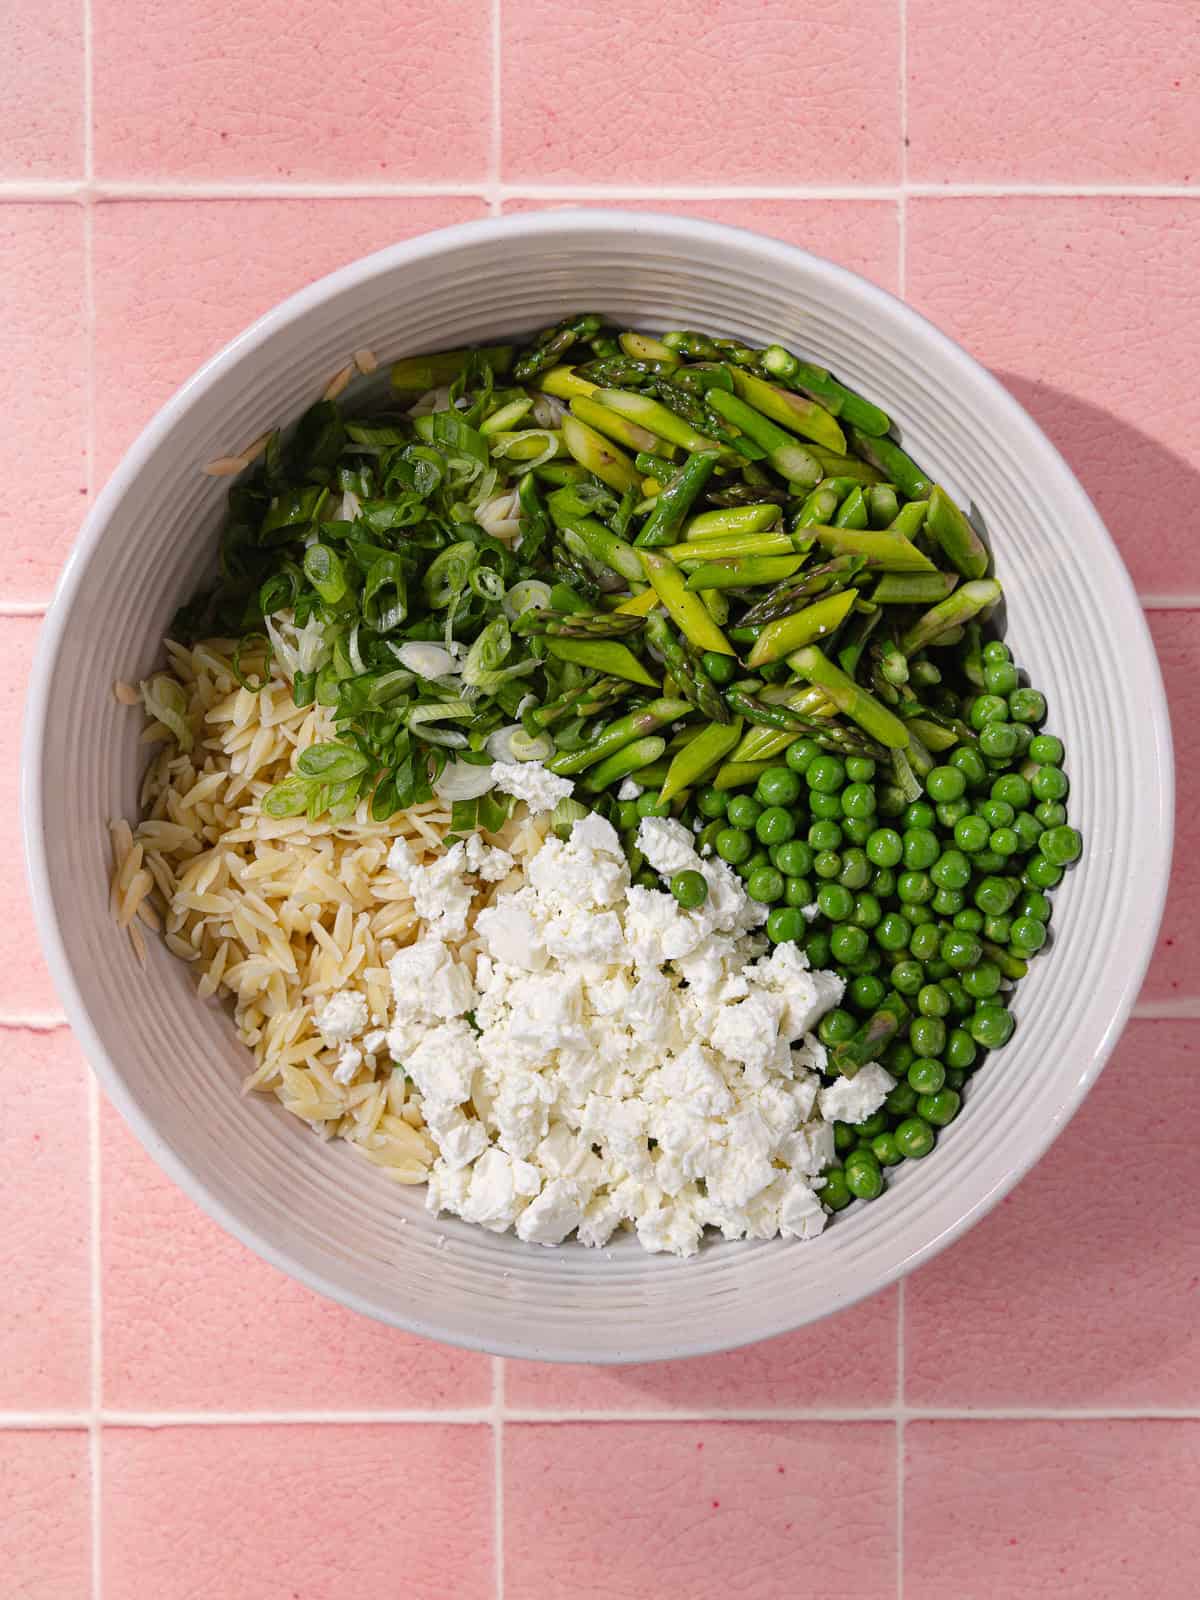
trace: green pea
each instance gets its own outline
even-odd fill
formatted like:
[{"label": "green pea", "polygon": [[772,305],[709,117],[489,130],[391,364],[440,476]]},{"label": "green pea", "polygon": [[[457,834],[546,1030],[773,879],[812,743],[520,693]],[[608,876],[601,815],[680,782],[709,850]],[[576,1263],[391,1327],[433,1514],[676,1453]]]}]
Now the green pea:
[{"label": "green pea", "polygon": [[816,876],[824,880],[836,879],[840,874],[842,862],[841,855],[834,849],[823,849],[814,857],[813,870]]},{"label": "green pea", "polygon": [[647,889],[658,890],[660,886],[658,875],[648,867],[642,867],[634,876],[633,880],[636,885]]},{"label": "green pea", "polygon": [[953,1069],[947,1068],[945,1087],[956,1092],[961,1092],[965,1079],[965,1073],[960,1069]]},{"label": "green pea", "polygon": [[753,847],[750,835],[739,828],[727,827],[718,833],[715,843],[716,852],[721,859],[732,865],[744,863],[752,853]]},{"label": "green pea", "polygon": [[1010,724],[1002,722],[990,722],[981,729],[979,735],[979,750],[991,762],[1002,763],[1012,760],[1017,753],[1019,738],[1016,728]]},{"label": "green pea", "polygon": [[856,926],[872,931],[881,921],[883,914],[882,906],[874,894],[864,891],[856,896],[854,909],[851,920]]},{"label": "green pea", "polygon": [[635,801],[617,802],[615,824],[619,831],[623,833],[636,828],[639,821],[639,815]]},{"label": "green pea", "polygon": [[971,875],[971,865],[966,856],[961,850],[950,849],[943,852],[930,868],[930,876],[939,888],[958,890],[964,889],[969,883]]},{"label": "green pea", "polygon": [[909,952],[916,961],[926,962],[935,959],[940,948],[941,938],[938,928],[931,923],[914,928],[909,945]]},{"label": "green pea", "polygon": [[853,1125],[846,1122],[838,1121],[834,1123],[834,1141],[836,1154],[844,1156],[857,1147],[858,1141],[857,1129]]},{"label": "green pea", "polygon": [[[944,988],[937,984],[930,983],[922,986],[916,996],[918,1010],[923,1017],[944,1018],[950,1011],[950,999]],[[941,1052],[931,1052],[936,1054]]]},{"label": "green pea", "polygon": [[982,918],[982,929],[977,927],[973,931],[981,931],[987,941],[998,945],[1004,945],[1008,943],[1010,937],[1013,918],[1009,915],[990,916],[985,918],[978,911],[974,911],[974,916]]},{"label": "green pea", "polygon": [[931,829],[934,823],[935,815],[933,809],[927,802],[917,801],[910,804],[906,809],[904,816],[905,829]]},{"label": "green pea", "polygon": [[974,907],[965,907],[959,912],[955,913],[952,919],[952,926],[959,931],[978,934],[984,931],[985,921],[983,913]]},{"label": "green pea", "polygon": [[782,844],[792,840],[796,830],[795,820],[789,811],[779,806],[771,806],[761,813],[755,824],[756,835],[760,842],[769,846]]},{"label": "green pea", "polygon": [[711,681],[722,686],[732,682],[738,671],[738,666],[734,657],[719,652],[704,652],[701,657],[702,668]]},{"label": "green pea", "polygon": [[874,816],[876,809],[876,799],[873,787],[866,783],[853,783],[842,790],[840,797],[841,810],[847,817],[858,818],[866,818]]},{"label": "green pea", "polygon": [[807,842],[813,851],[836,850],[842,842],[842,831],[838,824],[828,819],[819,819],[811,824],[808,831]]},{"label": "green pea", "polygon": [[833,1212],[839,1211],[852,1203],[854,1197],[849,1188],[844,1172],[836,1167],[825,1171],[823,1185],[818,1192],[823,1205]]},{"label": "green pea", "polygon": [[1006,858],[1016,853],[1020,847],[1020,841],[1015,829],[1005,827],[995,829],[991,835],[989,842],[990,850],[995,854]]},{"label": "green pea", "polygon": [[670,891],[682,909],[694,909],[704,904],[708,895],[708,883],[699,871],[689,869],[675,873],[670,880]]},{"label": "green pea", "polygon": [[927,978],[931,981],[942,982],[952,974],[953,969],[938,955],[925,963],[925,970]]},{"label": "green pea", "polygon": [[982,946],[979,940],[974,934],[955,929],[947,933],[942,940],[940,950],[941,959],[956,971],[963,971],[976,965],[982,957]]},{"label": "green pea", "polygon": [[841,808],[840,795],[836,793],[826,793],[819,791],[810,791],[808,799],[808,808],[810,815],[814,818],[834,820],[840,823],[844,820]]},{"label": "green pea", "polygon": [[974,898],[976,906],[986,915],[1002,915],[1009,911],[1018,893],[1008,879],[990,875],[983,878],[975,887]]},{"label": "green pea", "polygon": [[1013,812],[1020,811],[1029,805],[1031,794],[1030,785],[1024,777],[1015,773],[1007,773],[996,778],[991,788],[991,799],[1009,805]]},{"label": "green pea", "polygon": [[812,870],[813,852],[809,844],[796,838],[791,838],[771,849],[771,861],[780,871],[789,876],[805,876]]},{"label": "green pea", "polygon": [[937,1091],[923,1094],[918,1101],[918,1115],[935,1127],[943,1127],[949,1124],[958,1114],[961,1104],[961,1095],[954,1090],[949,1088],[942,1088]]},{"label": "green pea", "polygon": [[[828,933],[823,929],[810,927],[805,923],[807,931],[804,937],[805,950],[812,968],[817,969],[827,968],[830,961],[830,942]],[[802,914],[797,911],[796,915],[804,922]],[[770,932],[770,916],[768,922],[768,935]],[[782,912],[771,912],[772,917]]]},{"label": "green pea", "polygon": [[948,998],[952,1012],[956,1015],[965,1016],[973,1011],[973,1003],[959,978],[952,973],[941,978],[940,986]]},{"label": "green pea", "polygon": [[1000,991],[1002,976],[999,966],[989,960],[981,960],[971,970],[964,972],[961,982],[968,995],[977,1000],[990,999]]},{"label": "green pea", "polygon": [[1045,924],[1033,918],[1018,918],[1013,923],[1011,941],[1014,949],[1023,955],[1035,953],[1043,947],[1047,938],[1047,930]]},{"label": "green pea", "polygon": [[970,1033],[964,1027],[954,1027],[948,1032],[944,1058],[948,1068],[964,1071],[970,1068],[976,1059],[978,1048]]},{"label": "green pea", "polygon": [[1059,766],[1041,765],[1034,769],[1030,782],[1032,792],[1038,801],[1064,801],[1069,791],[1069,781],[1065,773]]},{"label": "green pea", "polygon": [[914,927],[934,922],[936,919],[930,903],[907,903],[905,907],[905,913]]},{"label": "green pea", "polygon": [[967,1029],[974,1041],[985,1049],[1001,1048],[1011,1036],[1014,1026],[1014,1021],[1010,1013],[1000,1005],[993,1002],[980,1005],[967,1024]]},{"label": "green pea", "polygon": [[977,696],[972,700],[968,715],[971,727],[977,731],[992,723],[1008,721],[1010,713],[1009,704],[1000,696],[985,693]]},{"label": "green pea", "polygon": [[922,1118],[918,1116],[907,1118],[896,1127],[893,1134],[897,1147],[903,1156],[909,1159],[921,1159],[933,1149],[936,1137],[930,1124]]},{"label": "green pea", "polygon": [[959,769],[964,775],[969,787],[977,787],[987,782],[988,772],[986,764],[976,748],[969,745],[961,745],[952,752],[948,763]]},{"label": "green pea", "polygon": [[874,1136],[871,1141],[870,1147],[881,1167],[886,1168],[897,1165],[902,1158],[891,1131],[884,1131]]},{"label": "green pea", "polygon": [[705,786],[697,792],[695,803],[697,811],[704,817],[711,820],[724,817],[730,796],[728,792]]},{"label": "green pea", "polygon": [[1018,675],[1015,666],[1009,661],[997,661],[985,663],[983,675],[986,689],[992,695],[1005,697],[1018,687]]},{"label": "green pea", "polygon": [[762,904],[773,904],[784,896],[784,876],[775,868],[769,865],[764,865],[756,869],[746,881],[746,891],[750,899]]},{"label": "green pea", "polygon": [[868,839],[865,847],[868,858],[875,866],[892,868],[899,864],[903,857],[903,841],[899,833],[889,828],[881,828],[874,831]]},{"label": "green pea", "polygon": [[865,853],[856,847],[842,851],[842,866],[839,876],[839,882],[849,889],[856,890],[864,888],[871,880],[871,868]]},{"label": "green pea", "polygon": [[760,847],[753,850],[749,857],[735,868],[741,878],[747,882],[756,871],[763,867],[770,868],[769,856],[765,850]]},{"label": "green pea", "polygon": [[892,868],[878,868],[873,875],[871,882],[872,891],[882,898],[894,895],[896,886],[896,876]]},{"label": "green pea", "polygon": [[1082,852],[1082,839],[1078,831],[1070,826],[1063,825],[1051,828],[1042,834],[1039,843],[1040,850],[1046,860],[1057,866],[1065,866],[1077,860]]},{"label": "green pea", "polygon": [[876,762],[871,758],[856,756],[846,757],[845,765],[847,778],[853,783],[869,783],[876,776]]},{"label": "green pea", "polygon": [[834,923],[848,920],[854,909],[854,897],[850,890],[835,882],[826,882],[821,885],[817,892],[816,902],[822,914]]},{"label": "green pea", "polygon": [[879,972],[884,964],[884,959],[880,952],[868,941],[867,949],[862,957],[853,964],[853,971],[855,975],[864,973],[873,975]]},{"label": "green pea", "polygon": [[864,846],[874,829],[875,817],[868,818],[848,817],[843,819],[841,824],[845,837],[858,846]]},{"label": "green pea", "polygon": [[787,907],[803,908],[814,902],[815,891],[812,881],[806,877],[796,876],[785,876],[784,901]]},{"label": "green pea", "polygon": [[870,1014],[875,1011],[886,997],[887,987],[876,975],[863,973],[853,979],[847,991],[850,1002],[859,1012]]},{"label": "green pea", "polygon": [[903,904],[923,904],[933,897],[934,890],[933,882],[927,872],[910,870],[900,874],[897,883],[897,896]]},{"label": "green pea", "polygon": [[869,936],[866,931],[849,923],[839,923],[830,931],[830,947],[833,958],[842,965],[851,966],[860,961],[866,955],[869,948]]},{"label": "green pea", "polygon": [[910,996],[918,993],[925,981],[924,968],[918,960],[905,959],[896,963],[890,974],[893,986],[901,995]]},{"label": "green pea", "polygon": [[987,662],[1007,661],[1011,659],[1011,653],[1008,646],[1001,639],[993,639],[986,642],[983,646],[981,652],[982,659]]},{"label": "green pea", "polygon": [[[883,1191],[885,1183],[879,1164],[872,1154],[870,1164],[856,1161],[848,1163],[845,1172],[845,1181],[852,1194],[861,1199],[868,1201],[876,1199]],[[865,1150],[855,1153],[865,1155],[871,1154]]]},{"label": "green pea", "polygon": [[945,1046],[946,1026],[940,1017],[921,1014],[911,1020],[909,1031],[909,1040],[918,1056],[931,1057],[938,1057]]},{"label": "green pea", "polygon": [[1047,708],[1045,698],[1039,691],[1031,688],[1017,688],[1008,695],[1008,714],[1013,721],[1036,726],[1045,719]]},{"label": "green pea", "polygon": [[943,888],[938,888],[929,904],[932,910],[938,917],[952,917],[965,907],[965,896],[962,891]]},{"label": "green pea", "polygon": [[843,763],[835,755],[821,754],[808,766],[805,775],[809,787],[819,792],[832,793],[841,789],[845,781],[845,769]]},{"label": "green pea", "polygon": [[875,940],[883,950],[900,951],[908,947],[912,932],[911,924],[905,916],[897,912],[887,912],[883,917],[875,931]]},{"label": "green pea", "polygon": [[1030,812],[1022,810],[1016,813],[1013,822],[1013,828],[1019,840],[1021,851],[1028,852],[1033,850],[1044,830],[1043,824]]},{"label": "green pea", "polygon": [[960,819],[954,826],[954,840],[960,850],[973,854],[986,848],[990,834],[990,829],[982,816],[971,814]]},{"label": "green pea", "polygon": [[1062,741],[1055,736],[1044,734],[1036,734],[1031,741],[1028,752],[1030,759],[1041,765],[1061,766],[1065,756],[1065,750]]},{"label": "green pea", "polygon": [[784,758],[787,765],[793,772],[804,774],[821,753],[820,748],[814,741],[802,737],[787,748]]},{"label": "green pea", "polygon": [[796,773],[786,766],[778,765],[766,769],[760,776],[755,787],[755,797],[763,804],[769,806],[789,806],[795,803],[801,792],[802,784]]},{"label": "green pea", "polygon": [[1015,908],[1017,916],[1034,918],[1045,923],[1049,922],[1052,908],[1050,898],[1034,888],[1020,895]]},{"label": "green pea", "polygon": [[908,828],[903,837],[904,863],[910,870],[924,871],[931,867],[940,854],[940,848],[936,834],[930,828]]},{"label": "green pea", "polygon": [[659,802],[656,791],[648,791],[640,796],[635,802],[638,818],[670,816],[670,804]]},{"label": "green pea", "polygon": [[888,818],[896,818],[902,815],[906,804],[903,792],[896,784],[885,784],[876,790],[879,815]]},{"label": "green pea", "polygon": [[871,1115],[855,1125],[859,1147],[869,1143],[877,1135],[886,1130],[888,1123],[887,1115],[882,1111],[877,1111]]},{"label": "green pea", "polygon": [[989,849],[976,852],[973,858],[973,866],[977,872],[988,874],[994,874],[1002,871],[1006,867],[1007,858]]},{"label": "green pea", "polygon": [[1027,754],[1030,745],[1035,735],[1033,728],[1023,723],[1016,723],[1015,726],[1018,737],[1016,759],[1023,759]]},{"label": "green pea", "polygon": [[820,1019],[817,1029],[818,1037],[823,1044],[829,1046],[848,1041],[857,1031],[858,1023],[850,1012],[840,1007],[834,1007]]},{"label": "green pea", "polygon": [[[775,908],[769,913],[766,924],[767,937],[774,944],[798,942],[804,936],[807,925],[800,911],[790,906]],[[817,965],[824,965],[818,961]]]},{"label": "green pea", "polygon": [[[901,1071],[901,1079],[889,1093],[884,1105],[891,1115],[901,1118],[909,1115],[915,1110],[918,1097],[916,1091],[910,1087],[903,1075],[907,1070],[905,1066]],[[888,1070],[897,1075],[890,1063]]]},{"label": "green pea", "polygon": [[1023,875],[1023,881],[1029,888],[1042,889],[1053,888],[1060,882],[1063,875],[1063,868],[1050,861],[1043,855],[1035,855],[1029,860]]},{"label": "green pea", "polygon": [[946,765],[934,767],[927,775],[925,781],[926,791],[934,802],[952,802],[961,798],[966,792],[966,777],[957,767]]},{"label": "green pea", "polygon": [[1060,801],[1040,801],[1035,807],[1034,812],[1035,819],[1045,830],[1064,825],[1067,819],[1067,809]]},{"label": "green pea", "polygon": [[990,830],[1009,826],[1012,822],[1015,814],[1013,806],[1004,800],[993,797],[979,802],[976,808],[978,814],[987,824]]},{"label": "green pea", "polygon": [[731,799],[726,809],[727,820],[735,827],[742,829],[752,829],[756,824],[763,808],[750,796],[740,793]]},{"label": "green pea", "polygon": [[959,820],[971,814],[971,803],[965,796],[952,802],[941,802],[936,808],[937,821],[943,829],[952,831]]},{"label": "green pea", "polygon": [[907,1083],[920,1095],[935,1093],[944,1083],[945,1071],[942,1063],[938,1060],[919,1055],[910,1066],[907,1075]]}]

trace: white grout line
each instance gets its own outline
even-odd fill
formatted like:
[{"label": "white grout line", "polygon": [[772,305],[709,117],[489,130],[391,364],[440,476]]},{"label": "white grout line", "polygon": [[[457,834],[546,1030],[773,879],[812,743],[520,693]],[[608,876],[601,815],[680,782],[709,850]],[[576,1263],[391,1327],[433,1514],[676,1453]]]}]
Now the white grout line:
[{"label": "white grout line", "polygon": [[[1200,1408],[1159,1406],[1062,1408],[1048,1407],[970,1407],[894,1405],[858,1408],[797,1408],[761,1407],[734,1409],[561,1410],[504,1409],[502,1423],[508,1424],[567,1425],[582,1423],[626,1424],[657,1423],[764,1423],[859,1424],[943,1422],[1078,1422],[1175,1421],[1200,1422]],[[63,1430],[85,1431],[99,1426],[150,1429],[261,1426],[470,1426],[495,1428],[497,1417],[495,1405],[475,1410],[235,1412],[143,1412],[106,1409],[80,1411],[0,1412],[0,1432]]]},{"label": "white grout line", "polygon": [[936,183],[811,185],[715,184],[610,185],[495,182],[484,176],[479,182],[351,182],[343,183],[246,181],[218,182],[93,180],[0,181],[0,202],[75,201],[137,199],[291,199],[468,196],[535,199],[558,200],[632,199],[701,200],[773,199],[778,200],[897,200],[903,191],[920,198],[1059,198],[1200,199],[1200,185]]},{"label": "white grout line", "polygon": [[505,1581],[504,1508],[504,1463],[505,1375],[503,1359],[495,1356],[492,1360],[493,1394],[493,1455],[494,1501],[493,1535],[494,1545],[494,1600],[504,1600]]},{"label": "white grout line", "polygon": [[501,182],[502,140],[501,107],[501,88],[502,84],[501,57],[502,20],[501,13],[502,0],[491,0],[490,17],[490,34],[491,44],[489,180],[487,196],[489,211],[492,216],[500,216],[502,209]]},{"label": "white grout line", "polygon": [[0,617],[38,617],[44,615],[48,607],[49,602],[40,600],[5,600],[0,602]]},{"label": "white grout line", "polygon": [[39,1032],[50,1032],[69,1027],[66,1016],[56,1013],[33,1013],[19,1014],[12,1016],[0,1016],[0,1029],[8,1029]]},{"label": "white grout line", "polygon": [[1152,593],[1138,595],[1143,609],[1150,610],[1193,609],[1200,605],[1200,595],[1178,594],[1159,594]]}]

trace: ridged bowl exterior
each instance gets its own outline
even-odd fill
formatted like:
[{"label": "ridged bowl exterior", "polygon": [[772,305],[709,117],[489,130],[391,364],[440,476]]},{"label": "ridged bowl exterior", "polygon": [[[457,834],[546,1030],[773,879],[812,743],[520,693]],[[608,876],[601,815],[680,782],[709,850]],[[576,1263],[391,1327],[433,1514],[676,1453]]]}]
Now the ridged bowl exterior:
[{"label": "ridged bowl exterior", "polygon": [[[1169,727],[1157,661],[1129,578],[1091,503],[1047,439],[1006,391],[958,347],[897,300],[829,262],[747,232],[668,216],[586,210],[464,225],[383,250],[309,287],[255,324],[186,384],[143,433],[98,499],[67,569],[43,632],[28,711],[23,777],[26,845],[40,931],[70,1019],[107,1091],[152,1155],[215,1218],[272,1263],[349,1306],[436,1339],[518,1356],[607,1363],[696,1354],[779,1334],[846,1306],[907,1272],[983,1215],[1048,1147],[1098,1074],[1132,1005],[1153,945],[1169,870],[1174,792]],[[1056,896],[1053,942],[1019,990],[1016,1035],[971,1085],[964,1111],[929,1158],[894,1171],[883,1200],[842,1214],[817,1243],[715,1243],[687,1262],[648,1256],[628,1237],[602,1252],[530,1246],[424,1213],[423,1192],[396,1188],[346,1146],[322,1143],[271,1100],[239,1094],[247,1060],[221,1007],[197,1000],[190,972],[153,939],[145,972],[109,917],[107,819],[134,815],[142,764],[138,717],[114,702],[111,683],[150,672],[171,614],[210,566],[228,483],[202,476],[200,465],[297,416],[357,347],[396,356],[528,332],[580,307],[647,328],[690,327],[787,345],[831,368],[898,418],[906,445],[974,514],[993,544],[1015,656],[1050,697],[1052,728],[1067,740],[1072,820],[1084,830],[1086,857]],[[146,1240],[170,1273],[169,1241]]]}]

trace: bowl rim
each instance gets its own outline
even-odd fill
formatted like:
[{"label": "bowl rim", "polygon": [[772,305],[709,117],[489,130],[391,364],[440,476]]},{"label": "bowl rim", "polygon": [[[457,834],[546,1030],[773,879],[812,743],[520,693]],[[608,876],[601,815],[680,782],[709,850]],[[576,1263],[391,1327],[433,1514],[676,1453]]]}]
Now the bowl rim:
[{"label": "bowl rim", "polygon": [[[610,1364],[594,1352],[540,1351],[534,1338],[519,1344],[450,1331],[417,1315],[397,1315],[298,1261],[220,1200],[140,1109],[93,1023],[78,989],[53,908],[43,810],[42,764],[52,678],[69,618],[95,548],[128,491],[180,420],[213,383],[280,331],[361,283],[470,245],[518,242],[538,235],[627,234],[652,227],[682,244],[735,243],[785,271],[801,262],[812,277],[846,285],[894,324],[906,323],[986,391],[1057,480],[1057,493],[1074,493],[1079,514],[1113,555],[1113,573],[1128,615],[1127,645],[1144,653],[1154,692],[1144,711],[1157,754],[1157,815],[1152,839],[1154,886],[1143,947],[1110,997],[1109,1018],[1086,1066],[1063,1088],[1056,1115],[1044,1122],[1013,1165],[940,1232],[915,1245],[827,1313],[847,1308],[897,1282],[956,1240],[998,1203],[1043,1156],[1094,1086],[1131,1014],[1154,949],[1169,886],[1174,827],[1174,755],[1167,700],[1153,640],[1131,577],[1098,511],[1058,449],[997,377],[905,300],[822,256],[749,229],[668,212],[601,207],[566,207],[463,222],[383,247],[317,279],[267,310],[198,368],[149,419],[96,497],[80,528],[43,619],[27,692],[21,752],[20,794],[25,861],[38,936],[69,1026],[109,1098],[155,1163],[214,1221],[275,1268],[349,1309],[434,1340],[501,1357]],[[617,1351],[611,1364],[704,1356],[782,1334],[796,1326],[795,1320],[777,1319],[735,1341],[698,1337],[652,1353]]]}]

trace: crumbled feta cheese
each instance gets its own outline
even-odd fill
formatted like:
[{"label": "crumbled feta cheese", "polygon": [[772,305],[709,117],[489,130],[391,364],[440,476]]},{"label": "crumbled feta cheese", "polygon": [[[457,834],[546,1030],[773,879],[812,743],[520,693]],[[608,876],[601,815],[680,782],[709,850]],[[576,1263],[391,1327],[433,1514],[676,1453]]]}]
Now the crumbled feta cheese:
[{"label": "crumbled feta cheese", "polygon": [[525,802],[532,813],[552,811],[559,800],[569,797],[574,789],[574,782],[551,773],[539,762],[532,761],[523,763],[495,763],[490,770],[495,787]]},{"label": "crumbled feta cheese", "polygon": [[880,1108],[895,1085],[895,1081],[884,1068],[875,1063],[869,1063],[861,1068],[853,1078],[840,1078],[818,1093],[818,1103],[822,1117],[828,1122],[840,1121],[856,1124],[865,1120]]},{"label": "crumbled feta cheese", "polygon": [[685,825],[673,819],[650,816],[640,820],[637,836],[637,844],[649,865],[662,876],[668,877],[677,872],[693,868],[698,860],[693,835]]},{"label": "crumbled feta cheese", "polygon": [[342,1085],[347,1085],[352,1082],[364,1060],[363,1051],[348,1043],[344,1043],[339,1053],[338,1065],[333,1074],[334,1081]]},{"label": "crumbled feta cheese", "polygon": [[366,1028],[368,1020],[368,1010],[365,996],[355,991],[343,990],[330,996],[315,1017],[316,1026],[327,1046],[345,1043],[352,1040]]},{"label": "crumbled feta cheese", "polygon": [[622,802],[636,801],[644,791],[632,778],[625,778],[617,791],[617,799]]}]

